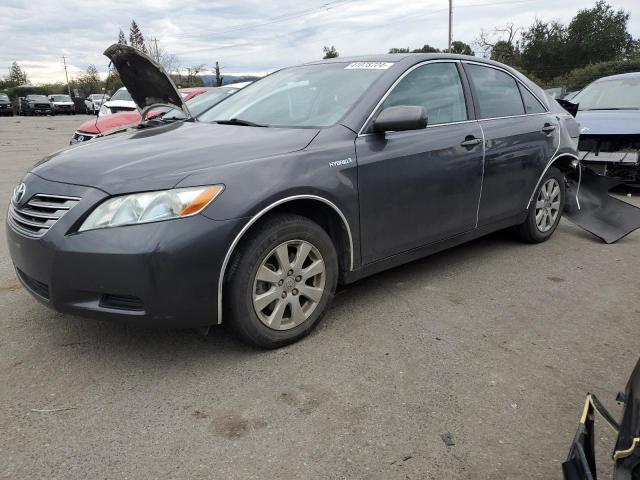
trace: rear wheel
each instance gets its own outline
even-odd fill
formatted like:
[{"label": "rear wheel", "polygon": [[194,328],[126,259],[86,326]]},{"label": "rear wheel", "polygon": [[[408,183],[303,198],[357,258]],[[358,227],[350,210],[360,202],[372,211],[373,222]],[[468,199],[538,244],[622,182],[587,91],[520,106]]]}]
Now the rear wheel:
[{"label": "rear wheel", "polygon": [[306,218],[298,215],[285,214],[272,217],[250,233],[248,238],[240,245],[230,268],[230,275],[225,291],[230,325],[243,341],[265,348],[275,348],[295,342],[308,334],[318,323],[326,311],[335,291],[338,275],[338,265],[336,251],[330,238],[320,226]]},{"label": "rear wheel", "polygon": [[540,183],[531,203],[526,220],[520,225],[516,227],[516,231],[521,239],[529,243],[540,243],[545,241],[551,237],[555,231],[560,221],[564,207],[565,201],[565,186],[563,174],[555,167],[550,167]]}]

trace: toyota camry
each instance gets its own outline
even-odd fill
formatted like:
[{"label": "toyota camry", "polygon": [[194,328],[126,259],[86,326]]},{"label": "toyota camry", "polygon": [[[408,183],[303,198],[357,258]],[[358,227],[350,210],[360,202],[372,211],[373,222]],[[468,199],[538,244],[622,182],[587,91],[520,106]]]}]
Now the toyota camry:
[{"label": "toyota camry", "polygon": [[151,129],[139,128],[121,135],[76,145],[47,156],[30,170],[16,188],[7,216],[8,245],[19,280],[35,298],[59,312],[154,326],[195,327],[227,322],[243,340],[269,349],[296,341],[311,331],[327,311],[336,287],[501,229],[512,228],[524,242],[542,243],[554,233],[562,214],[566,195],[564,175],[575,159],[579,129],[575,119],[519,72],[493,61],[451,54],[398,54],[324,60],[282,69],[260,80],[192,119],[173,83],[153,60],[129,47],[115,44],[106,51],[142,115],[161,104],[184,110],[187,119]]}]

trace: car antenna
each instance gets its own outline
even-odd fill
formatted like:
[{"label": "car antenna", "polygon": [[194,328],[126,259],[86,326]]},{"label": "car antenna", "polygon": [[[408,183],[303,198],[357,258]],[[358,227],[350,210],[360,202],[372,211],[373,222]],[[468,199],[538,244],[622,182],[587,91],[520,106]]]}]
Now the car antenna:
[{"label": "car antenna", "polygon": [[[108,83],[108,81],[111,75],[111,71],[112,63],[110,60],[108,67],[108,72],[107,77],[105,80],[105,85],[103,89],[103,93],[102,98],[100,104],[100,108],[101,110],[103,103],[104,105],[104,97],[105,99]],[[95,119],[94,126],[97,131],[98,129],[97,123],[99,118],[99,113],[98,111],[98,115],[95,116]]]}]

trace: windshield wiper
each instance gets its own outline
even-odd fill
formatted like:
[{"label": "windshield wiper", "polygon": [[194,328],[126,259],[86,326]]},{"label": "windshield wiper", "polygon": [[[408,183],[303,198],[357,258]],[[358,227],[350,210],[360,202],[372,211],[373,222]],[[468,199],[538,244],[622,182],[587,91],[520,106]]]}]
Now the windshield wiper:
[{"label": "windshield wiper", "polygon": [[235,118],[227,120],[214,120],[213,123],[229,125],[249,126],[252,127],[267,127],[267,125],[257,123],[246,120]]}]

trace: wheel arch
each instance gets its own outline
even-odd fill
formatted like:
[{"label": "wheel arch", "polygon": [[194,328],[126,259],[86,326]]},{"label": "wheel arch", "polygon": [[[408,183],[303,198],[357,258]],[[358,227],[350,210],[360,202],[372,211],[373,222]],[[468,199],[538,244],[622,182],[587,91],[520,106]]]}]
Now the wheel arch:
[{"label": "wheel arch", "polygon": [[316,222],[326,230],[335,245],[338,256],[340,273],[353,270],[354,264],[354,249],[352,232],[348,220],[339,207],[329,200],[320,196],[308,194],[302,194],[284,198],[270,204],[249,219],[234,239],[227,251],[222,264],[218,280],[217,297],[217,324],[222,323],[223,315],[223,308],[224,286],[230,262],[238,246],[244,237],[262,220],[278,213],[296,213],[306,217]]},{"label": "wheel arch", "polygon": [[537,181],[531,195],[525,208],[525,210],[528,210],[538,188],[543,178],[551,166],[556,166],[564,173],[568,172],[574,168],[572,162],[578,159],[577,155],[570,153],[562,153],[555,156],[550,160],[542,172]]}]

